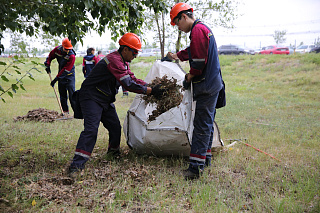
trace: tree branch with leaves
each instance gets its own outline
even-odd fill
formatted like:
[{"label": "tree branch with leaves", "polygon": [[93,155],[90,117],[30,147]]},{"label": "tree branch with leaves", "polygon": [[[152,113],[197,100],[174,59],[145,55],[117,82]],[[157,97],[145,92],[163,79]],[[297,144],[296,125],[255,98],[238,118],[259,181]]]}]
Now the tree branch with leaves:
[{"label": "tree branch with leaves", "polygon": [[4,94],[8,94],[12,99],[13,97],[13,93],[16,93],[19,88],[25,91],[27,91],[26,90],[23,85],[23,81],[22,80],[26,77],[28,77],[34,81],[35,81],[31,72],[33,70],[37,70],[35,71],[42,72],[36,67],[38,66],[43,65],[37,62],[33,61],[30,62],[34,65],[34,66],[28,70],[23,74],[22,73],[20,67],[16,66],[19,64],[24,64],[26,63],[17,57],[19,56],[14,56],[10,64],[7,65],[7,63],[3,61],[0,61],[0,66],[4,66],[3,70],[0,74],[0,78],[5,82],[10,82],[9,78],[11,78],[9,76],[13,77],[14,75],[8,72],[9,68],[13,68],[15,73],[19,75],[19,78],[14,79],[15,83],[13,83],[6,89],[3,88],[1,84],[0,85],[0,98],[4,103],[6,102],[4,98],[3,97]]},{"label": "tree branch with leaves", "polygon": [[79,40],[82,44],[82,40],[90,30],[94,30],[100,35],[105,32],[107,26],[111,30],[114,41],[120,36],[127,32],[139,33],[144,20],[144,12],[146,8],[153,8],[156,12],[161,11],[166,9],[161,0],[144,0],[140,1],[130,0],[111,1],[99,0],[80,0],[76,1],[62,0],[34,0],[24,1],[12,0],[10,1],[3,1],[0,5],[0,9],[3,15],[0,18],[0,55],[4,48],[1,44],[2,32],[8,29],[14,32],[26,33],[27,36],[37,36],[42,32],[47,33],[53,36],[68,37],[74,45]]}]

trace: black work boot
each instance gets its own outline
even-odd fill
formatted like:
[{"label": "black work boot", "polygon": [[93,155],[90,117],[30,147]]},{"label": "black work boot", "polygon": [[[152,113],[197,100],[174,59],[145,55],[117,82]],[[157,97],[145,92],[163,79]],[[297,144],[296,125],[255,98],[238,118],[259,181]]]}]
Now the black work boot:
[{"label": "black work boot", "polygon": [[183,169],[182,173],[186,181],[187,180],[191,180],[198,179],[200,176],[202,172],[196,173],[193,172],[188,169],[184,170]]},{"label": "black work boot", "polygon": [[210,167],[211,165],[211,158],[209,159],[210,158],[206,158],[205,165],[205,167]]},{"label": "black work boot", "polygon": [[76,167],[70,166],[67,171],[67,174],[69,177],[74,179],[75,178],[80,174],[81,174],[81,169]]},{"label": "black work boot", "polygon": [[107,154],[108,158],[109,156],[113,159],[115,159],[120,160],[121,156],[119,155],[121,154],[120,149],[114,149],[116,150],[112,149],[108,149]]}]

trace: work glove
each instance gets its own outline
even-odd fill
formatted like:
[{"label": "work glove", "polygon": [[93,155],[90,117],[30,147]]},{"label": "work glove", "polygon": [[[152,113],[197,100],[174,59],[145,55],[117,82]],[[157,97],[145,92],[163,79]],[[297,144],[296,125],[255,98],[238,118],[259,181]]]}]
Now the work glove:
[{"label": "work glove", "polygon": [[188,75],[187,73],[185,76],[185,78],[183,82],[183,88],[187,90],[190,88],[191,82],[189,82],[187,81]]},{"label": "work glove", "polygon": [[51,66],[47,64],[47,61],[45,61],[44,64],[46,67],[45,69],[48,74],[52,73],[51,72],[50,67]]},{"label": "work glove", "polygon": [[154,85],[156,86],[152,87],[151,96],[152,94],[155,98],[160,99],[167,90],[166,88],[163,88],[162,84],[157,84],[159,85]]},{"label": "work glove", "polygon": [[187,82],[187,80],[184,80],[183,83],[183,87],[186,91],[187,90],[190,88],[191,82]]},{"label": "work glove", "polygon": [[55,79],[51,81],[50,85],[51,85],[53,88],[55,84],[58,80],[57,76]]},{"label": "work glove", "polygon": [[47,66],[45,70],[46,70],[47,74],[50,74],[51,72],[51,71],[50,67]]},{"label": "work glove", "polygon": [[172,58],[171,60],[170,56],[168,52],[167,55],[161,59],[161,62],[166,61],[172,62]]}]

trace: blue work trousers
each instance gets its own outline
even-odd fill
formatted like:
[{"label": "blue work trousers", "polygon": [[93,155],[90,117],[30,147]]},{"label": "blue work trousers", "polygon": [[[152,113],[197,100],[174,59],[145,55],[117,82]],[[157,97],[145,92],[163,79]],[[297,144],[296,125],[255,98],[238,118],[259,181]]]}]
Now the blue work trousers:
[{"label": "blue work trousers", "polygon": [[60,96],[60,100],[62,108],[64,112],[69,112],[69,110],[67,102],[68,98],[70,98],[69,99],[72,109],[74,109],[75,103],[75,102],[76,101],[72,100],[72,96],[75,90],[75,78],[71,78],[67,79],[65,78],[61,78],[63,79],[59,79],[58,84],[58,89]]},{"label": "blue work trousers", "polygon": [[83,115],[84,121],[84,129],[80,135],[71,167],[75,167],[80,169],[84,168],[85,164],[89,159],[96,143],[100,120],[109,133],[109,144],[108,149],[116,150],[119,149],[121,136],[121,126],[114,104],[110,104],[106,106],[103,106],[96,102],[90,99],[85,99],[87,100],[80,101],[80,104]]},{"label": "blue work trousers", "polygon": [[189,170],[193,172],[198,174],[200,170],[203,171],[205,165],[211,165],[211,149],[213,137],[214,127],[213,123],[214,123],[215,114],[216,110],[215,108],[219,92],[211,96],[201,96],[197,97],[194,121],[194,127],[192,139],[191,150],[189,158]]}]

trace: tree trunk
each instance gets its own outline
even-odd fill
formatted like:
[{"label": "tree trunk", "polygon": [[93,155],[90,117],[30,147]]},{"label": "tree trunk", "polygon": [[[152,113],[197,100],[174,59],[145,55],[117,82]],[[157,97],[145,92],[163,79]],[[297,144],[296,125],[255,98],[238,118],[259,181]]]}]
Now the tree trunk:
[{"label": "tree trunk", "polygon": [[165,22],[164,18],[164,14],[162,11],[162,42],[160,42],[161,48],[161,58],[163,58],[165,53],[164,54],[165,39],[165,27],[164,22]]},{"label": "tree trunk", "polygon": [[181,37],[182,32],[180,31],[178,31],[178,38],[176,44],[176,52],[179,52],[180,49]]},{"label": "tree trunk", "polygon": [[[155,14],[155,18],[157,26],[158,34],[160,45],[161,53],[161,57],[163,57],[164,53],[164,36],[160,33],[163,33],[163,29],[162,32],[160,28],[158,14]],[[163,17],[162,15],[162,19],[163,21]]]}]

